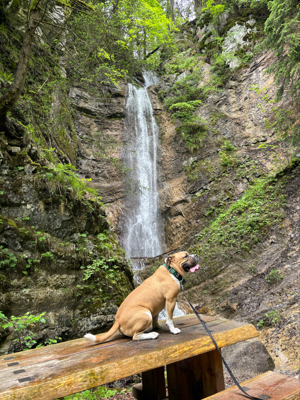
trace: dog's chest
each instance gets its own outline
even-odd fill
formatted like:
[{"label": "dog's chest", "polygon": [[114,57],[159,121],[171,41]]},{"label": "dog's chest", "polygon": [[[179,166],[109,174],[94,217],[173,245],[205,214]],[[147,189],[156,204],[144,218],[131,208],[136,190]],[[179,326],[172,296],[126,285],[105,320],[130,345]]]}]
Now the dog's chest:
[{"label": "dog's chest", "polygon": [[170,274],[170,276],[177,284],[180,290],[180,282],[174,275]]}]

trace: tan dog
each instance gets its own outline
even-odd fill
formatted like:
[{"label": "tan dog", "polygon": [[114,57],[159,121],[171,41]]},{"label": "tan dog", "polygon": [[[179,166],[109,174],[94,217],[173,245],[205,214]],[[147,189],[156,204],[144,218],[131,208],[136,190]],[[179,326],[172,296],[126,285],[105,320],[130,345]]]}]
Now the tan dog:
[{"label": "tan dog", "polygon": [[177,296],[180,290],[180,280],[186,276],[189,272],[194,272],[199,269],[198,260],[198,256],[194,255],[190,255],[186,252],[180,252],[170,256],[166,260],[166,265],[171,267],[171,273],[165,266],[161,266],[156,272],[133,291],[128,296],[120,306],[116,315],[115,322],[111,329],[105,334],[95,336],[91,334],[84,335],[86,338],[95,342],[103,342],[110,338],[117,330],[121,333],[136,340],[155,339],[160,335],[156,332],[144,333],[152,324],[153,328],[159,328],[158,321],[158,314],[166,307],[167,314],[166,323],[169,327],[171,333],[176,334],[181,333],[180,329],[174,327],[173,316]]}]

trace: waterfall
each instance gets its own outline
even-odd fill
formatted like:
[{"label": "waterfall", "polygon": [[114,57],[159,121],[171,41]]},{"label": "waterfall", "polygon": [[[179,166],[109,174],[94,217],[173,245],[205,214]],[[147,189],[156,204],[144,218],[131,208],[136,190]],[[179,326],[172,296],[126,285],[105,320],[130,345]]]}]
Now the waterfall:
[{"label": "waterfall", "polygon": [[[163,232],[160,215],[159,207],[157,162],[158,156],[158,139],[159,129],[154,118],[152,106],[147,90],[150,85],[158,83],[158,79],[150,71],[143,74],[145,86],[138,88],[129,83],[128,87],[128,95],[126,105],[125,134],[124,158],[126,169],[126,185],[128,189],[125,199],[125,213],[122,227],[123,239],[122,243],[128,258],[137,257],[153,257],[161,254],[165,249]],[[144,263],[142,259],[132,260],[133,270],[139,270],[144,268]],[[185,315],[176,305],[173,316]],[[166,316],[164,309],[159,316],[163,320]],[[137,284],[142,283],[136,279]]]},{"label": "waterfall", "polygon": [[125,164],[127,169],[127,185],[129,189],[125,199],[126,213],[125,220],[123,226],[123,245],[126,251],[128,258],[135,257],[151,257],[156,256],[162,253],[163,245],[163,238],[159,208],[157,163],[158,141],[159,128],[156,123],[153,113],[152,105],[147,91],[147,87],[158,82],[157,78],[150,72],[144,74],[145,86],[138,88],[130,84],[128,86],[128,94],[126,106],[126,116],[125,123],[126,131],[125,136],[126,144],[124,147]]}]

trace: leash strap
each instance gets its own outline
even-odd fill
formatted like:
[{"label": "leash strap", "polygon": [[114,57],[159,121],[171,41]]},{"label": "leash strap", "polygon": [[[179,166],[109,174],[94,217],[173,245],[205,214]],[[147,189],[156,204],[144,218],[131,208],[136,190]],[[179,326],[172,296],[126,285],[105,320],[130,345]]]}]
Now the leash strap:
[{"label": "leash strap", "polygon": [[189,300],[186,294],[183,286],[181,282],[181,286],[186,299],[198,319],[210,337],[212,339],[213,343],[218,351],[225,366],[234,382],[239,389],[245,395],[249,398],[253,400],[261,400],[260,398],[254,397],[246,393],[245,391],[240,385],[226,362],[223,357],[221,353],[221,351],[212,335],[210,331],[203,320],[201,318],[199,314]]}]

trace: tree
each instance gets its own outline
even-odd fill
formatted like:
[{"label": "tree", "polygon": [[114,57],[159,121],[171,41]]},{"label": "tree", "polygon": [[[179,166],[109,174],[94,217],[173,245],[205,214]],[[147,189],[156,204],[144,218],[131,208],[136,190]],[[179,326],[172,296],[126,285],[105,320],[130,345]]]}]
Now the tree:
[{"label": "tree", "polygon": [[280,87],[277,94],[280,99],[286,90],[290,91],[297,103],[299,103],[300,85],[300,72],[300,8],[298,0],[274,0],[269,3],[270,15],[265,24],[266,39],[264,40],[263,47],[266,49],[272,49],[276,57],[276,61],[267,71],[275,73],[276,83]]},{"label": "tree", "polygon": [[[12,121],[9,121],[6,114],[11,110],[17,101],[24,86],[29,66],[32,50],[32,46],[35,40],[37,29],[41,23],[49,18],[49,12],[53,11],[53,7],[58,4],[65,7],[70,7],[66,0],[36,0],[32,1],[27,1],[27,23],[19,58],[13,81],[5,93],[0,99],[0,132],[3,131],[12,134],[13,130]],[[79,10],[85,7],[90,10],[92,8],[80,0],[74,0],[73,3]],[[1,12],[3,12],[3,8],[8,5],[2,3],[2,7]]]},{"label": "tree", "polygon": [[[78,82],[90,84],[98,82],[107,83],[117,83],[124,75],[131,76],[140,72],[143,67],[157,65],[159,57],[158,50],[163,43],[171,43],[169,27],[173,25],[166,15],[163,8],[157,0],[98,0],[91,6],[80,0],[23,0],[22,7],[27,6],[27,19],[25,33],[21,33],[5,13],[7,7],[7,3],[0,3],[0,20],[3,13],[9,33],[13,28],[18,40],[19,52],[17,65],[15,69],[13,82],[4,90],[0,96],[0,132],[16,136],[16,131],[24,129],[12,118],[7,118],[8,114],[11,110],[15,114],[15,106],[25,85],[26,75],[34,69],[36,73],[30,78],[35,81],[39,72],[31,61],[32,50],[40,58],[47,58],[45,65],[51,64],[48,69],[48,76],[52,75],[52,80],[57,79],[53,75],[54,69],[61,68],[67,71],[66,81]],[[53,20],[53,16],[60,6],[60,16],[57,21]],[[6,68],[11,71],[10,67]]]},{"label": "tree", "polygon": [[[148,68],[159,63],[158,50],[163,43],[171,43],[169,26],[173,23],[166,17],[163,7],[155,0],[118,0],[118,10],[114,11],[115,0],[95,5],[93,15],[87,15],[82,14],[73,18],[69,25],[69,31],[66,38],[66,45],[68,50],[65,54],[68,77],[76,81],[88,80],[94,83],[99,81],[103,83],[116,82],[123,76],[133,76],[139,73],[144,68]],[[76,56],[73,55],[76,50]]]}]

